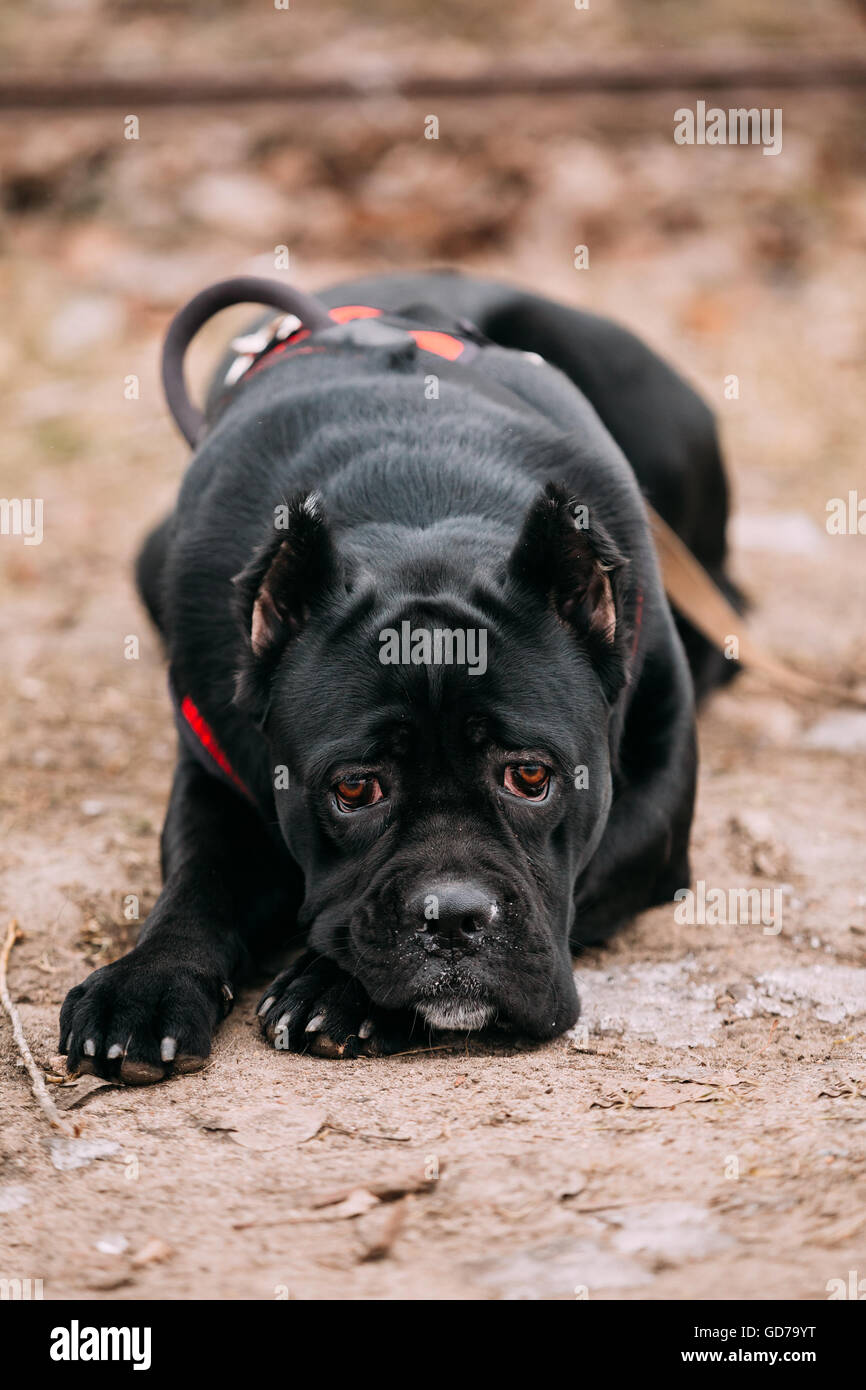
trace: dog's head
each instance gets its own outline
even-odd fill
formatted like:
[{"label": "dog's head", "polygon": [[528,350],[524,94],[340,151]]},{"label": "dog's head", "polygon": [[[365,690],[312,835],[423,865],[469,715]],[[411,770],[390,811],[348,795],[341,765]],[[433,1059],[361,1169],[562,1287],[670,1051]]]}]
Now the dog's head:
[{"label": "dog's head", "polygon": [[625,638],[621,615],[624,561],[605,532],[585,517],[563,488],[552,485],[529,507],[518,536],[453,520],[425,529],[361,527],[336,540],[317,495],[300,496],[283,512],[282,523],[236,582],[247,647],[236,697],[270,739],[281,831],[306,880],[302,919],[313,947],[344,965],[382,1007],[414,1008],[432,1026],[472,1029],[496,1020],[536,1037],[551,1037],[574,1022],[578,1013],[568,946],[575,880],[600,842],[611,800],[609,713],[625,678]]}]

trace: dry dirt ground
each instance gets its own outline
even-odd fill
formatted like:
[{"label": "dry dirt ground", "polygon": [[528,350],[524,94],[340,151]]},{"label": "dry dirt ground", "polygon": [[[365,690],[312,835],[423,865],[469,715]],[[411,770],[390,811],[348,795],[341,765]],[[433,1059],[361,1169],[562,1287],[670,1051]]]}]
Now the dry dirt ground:
[{"label": "dry dirt ground", "polygon": [[[143,532],[172,503],[185,459],[158,397],[157,344],[170,310],[212,277],[271,268],[273,245],[291,244],[294,277],[307,288],[362,268],[451,257],[616,316],[647,337],[699,386],[717,410],[737,500],[732,567],[754,600],[752,622],[766,644],[805,669],[841,680],[865,680],[866,537],[827,535],[826,501],[866,487],[863,465],[866,200],[850,104],[799,96],[786,111],[785,151],[674,149],[668,100],[527,112],[456,111],[437,149],[419,144],[423,113],[379,106],[349,127],[324,113],[289,147],[279,112],[151,114],[139,145],[123,145],[116,116],[37,121],[0,141],[5,206],[0,400],[6,436],[0,494],[45,499],[43,544],[0,536],[2,783],[0,794],[0,924],[15,916],[24,932],[9,977],[33,1051],[88,1147],[55,1139],[33,1102],[5,1019],[0,1020],[0,1277],[42,1279],[45,1298],[827,1298],[829,1280],[866,1279],[866,716],[787,704],[747,676],[704,708],[693,873],[713,888],[763,887],[781,893],[781,929],[678,924],[672,905],[645,915],[607,949],[576,961],[586,1027],[544,1048],[455,1040],[389,1060],[332,1061],[273,1053],[253,1023],[254,988],[241,994],[205,1071],[141,1091],[58,1080],[56,1017],[66,989],[132,944],[131,894],[144,917],[158,890],[158,833],[172,771],[173,735],[159,648],[133,592],[129,566]],[[590,245],[590,271],[572,268],[574,244]],[[124,659],[127,637],[140,639],[139,659]],[[725,398],[729,375],[739,377],[739,398]]]}]

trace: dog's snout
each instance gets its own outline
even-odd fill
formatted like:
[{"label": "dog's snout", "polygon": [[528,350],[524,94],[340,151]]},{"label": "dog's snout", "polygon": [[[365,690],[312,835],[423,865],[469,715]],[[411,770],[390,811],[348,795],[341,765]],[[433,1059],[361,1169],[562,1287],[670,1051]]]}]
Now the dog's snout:
[{"label": "dog's snout", "polygon": [[498,908],[490,893],[478,884],[467,880],[454,880],[430,886],[414,896],[408,904],[408,918],[418,931],[429,935],[431,948],[437,945],[463,945],[474,941],[495,918]]}]

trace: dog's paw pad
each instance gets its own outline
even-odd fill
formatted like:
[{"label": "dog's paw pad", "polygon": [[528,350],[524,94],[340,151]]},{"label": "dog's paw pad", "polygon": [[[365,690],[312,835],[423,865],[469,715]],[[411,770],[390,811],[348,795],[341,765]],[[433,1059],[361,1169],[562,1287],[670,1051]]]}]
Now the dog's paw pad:
[{"label": "dog's paw pad", "polygon": [[178,1054],[174,1060],[173,1070],[175,1074],[189,1074],[200,1070],[205,1067],[209,1060],[208,1056],[195,1055],[189,1054]]},{"label": "dog's paw pad", "polygon": [[120,1071],[120,1078],[125,1084],[138,1086],[152,1084],[163,1079],[164,1073],[164,1068],[144,1062],[132,1060],[126,1057],[121,1064]]},{"label": "dog's paw pad", "polygon": [[357,1035],[351,1035],[340,1040],[334,1039],[324,1032],[320,1032],[311,1040],[308,1050],[316,1056],[332,1059],[353,1059],[358,1055],[360,1048],[360,1042]]}]

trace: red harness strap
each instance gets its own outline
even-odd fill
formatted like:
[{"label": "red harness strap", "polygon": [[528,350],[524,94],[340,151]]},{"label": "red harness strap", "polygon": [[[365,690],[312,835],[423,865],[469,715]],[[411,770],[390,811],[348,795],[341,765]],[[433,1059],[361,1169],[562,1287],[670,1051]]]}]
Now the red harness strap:
[{"label": "red harness strap", "polygon": [[179,712],[202,747],[210,756],[224,775],[251,800],[255,800],[247,786],[235,771],[210,726],[188,694],[180,702]]}]

